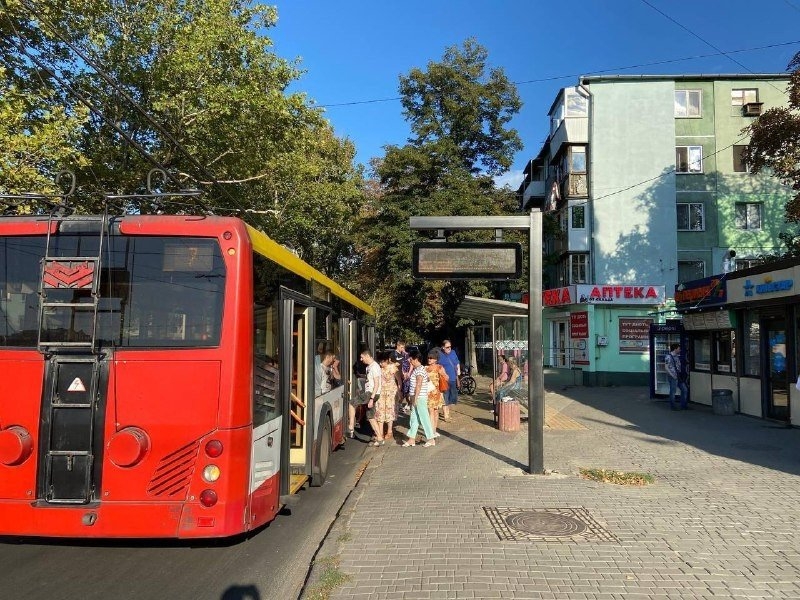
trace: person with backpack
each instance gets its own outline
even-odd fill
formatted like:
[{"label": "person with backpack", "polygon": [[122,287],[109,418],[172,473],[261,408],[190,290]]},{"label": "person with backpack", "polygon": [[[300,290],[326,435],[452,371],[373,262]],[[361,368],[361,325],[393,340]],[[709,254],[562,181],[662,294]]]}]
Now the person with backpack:
[{"label": "person with backpack", "polygon": [[688,408],[688,387],[685,381],[685,372],[682,367],[680,355],[680,343],[672,343],[670,346],[670,351],[665,358],[665,365],[669,386],[669,400],[671,410],[679,410],[675,403],[675,397],[677,389],[680,389],[681,394],[680,399],[680,409],[684,410]]}]

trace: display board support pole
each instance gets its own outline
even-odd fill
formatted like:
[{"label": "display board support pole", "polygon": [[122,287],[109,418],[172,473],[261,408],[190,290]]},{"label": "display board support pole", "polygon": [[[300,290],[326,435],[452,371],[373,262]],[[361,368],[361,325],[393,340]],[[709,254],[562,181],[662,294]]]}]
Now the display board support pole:
[{"label": "display board support pole", "polygon": [[415,230],[432,230],[440,234],[446,231],[454,232],[461,230],[494,229],[496,239],[501,229],[528,230],[529,240],[529,254],[528,373],[528,405],[529,411],[528,444],[529,448],[528,469],[531,474],[544,474],[543,449],[543,437],[545,406],[543,375],[542,300],[542,213],[540,209],[532,209],[529,216],[466,216],[410,217],[410,229]]}]

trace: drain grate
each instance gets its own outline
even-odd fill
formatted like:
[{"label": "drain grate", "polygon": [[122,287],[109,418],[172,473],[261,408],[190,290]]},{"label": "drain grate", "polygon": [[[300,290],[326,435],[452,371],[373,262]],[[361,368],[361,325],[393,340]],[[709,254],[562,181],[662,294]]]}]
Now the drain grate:
[{"label": "drain grate", "polygon": [[525,509],[502,507],[482,507],[500,540],[513,541],[575,542],[584,541],[595,541],[618,542],[617,538],[605,529],[583,508],[553,508]]}]

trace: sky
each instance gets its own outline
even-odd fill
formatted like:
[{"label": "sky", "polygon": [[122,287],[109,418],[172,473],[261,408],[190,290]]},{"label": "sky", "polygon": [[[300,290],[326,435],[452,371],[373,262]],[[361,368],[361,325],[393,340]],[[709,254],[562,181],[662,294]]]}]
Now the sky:
[{"label": "sky", "polygon": [[488,51],[488,67],[502,68],[509,80],[515,83],[524,106],[509,125],[519,132],[524,148],[515,155],[510,171],[496,182],[518,188],[526,162],[537,154],[549,131],[548,111],[560,88],[575,85],[581,74],[672,74],[783,73],[792,57],[800,50],[800,0],[697,0],[688,3],[671,0],[573,0],[569,2],[530,0],[367,0],[277,0],[278,24],[266,33],[273,41],[276,54],[287,59],[299,59],[304,73],[289,91],[301,91],[323,108],[337,135],[351,139],[357,148],[356,161],[366,165],[372,157],[382,156],[385,144],[404,145],[410,133],[398,97],[399,76],[442,59],[445,49],[473,36]]}]

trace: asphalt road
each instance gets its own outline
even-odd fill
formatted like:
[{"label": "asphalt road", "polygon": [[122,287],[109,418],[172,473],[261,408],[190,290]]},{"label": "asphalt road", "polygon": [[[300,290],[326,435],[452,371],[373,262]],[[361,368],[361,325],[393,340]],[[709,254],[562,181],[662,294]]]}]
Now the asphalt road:
[{"label": "asphalt road", "polygon": [[57,540],[53,541],[0,539],[0,598],[24,598],[28,600],[79,599],[147,600],[151,599],[236,600],[296,599],[306,578],[310,562],[347,496],[353,488],[365,459],[365,444],[355,441],[333,454],[328,481],[320,488],[306,488],[299,493],[300,499],[289,515],[280,515],[270,524],[247,537],[209,545],[190,545],[182,542]]}]

